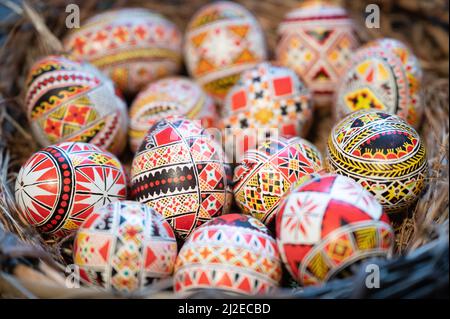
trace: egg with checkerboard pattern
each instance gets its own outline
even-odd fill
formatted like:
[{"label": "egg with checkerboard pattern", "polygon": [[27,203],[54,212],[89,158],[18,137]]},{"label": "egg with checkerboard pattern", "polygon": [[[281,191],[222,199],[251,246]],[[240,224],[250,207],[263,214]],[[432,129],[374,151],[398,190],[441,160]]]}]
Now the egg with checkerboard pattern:
[{"label": "egg with checkerboard pattern", "polygon": [[309,91],[295,73],[290,69],[263,62],[254,68],[244,72],[239,81],[230,91],[227,95],[223,109],[223,119],[222,126],[224,131],[226,152],[231,156],[235,154],[238,161],[240,160],[240,155],[252,145],[257,145],[269,136],[277,135],[286,137],[299,136],[305,136],[308,132],[313,120],[313,108]]}]

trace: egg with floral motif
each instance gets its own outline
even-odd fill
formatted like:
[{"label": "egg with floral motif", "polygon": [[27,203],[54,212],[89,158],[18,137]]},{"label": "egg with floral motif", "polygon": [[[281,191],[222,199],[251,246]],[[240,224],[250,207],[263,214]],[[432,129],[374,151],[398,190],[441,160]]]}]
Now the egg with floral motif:
[{"label": "egg with floral motif", "polygon": [[350,65],[337,90],[334,109],[337,121],[352,112],[363,109],[379,111],[397,115],[405,120],[416,129],[421,124],[425,106],[421,90],[422,72],[418,60],[409,48],[398,40],[390,39],[379,39],[372,42],[355,52]]}]

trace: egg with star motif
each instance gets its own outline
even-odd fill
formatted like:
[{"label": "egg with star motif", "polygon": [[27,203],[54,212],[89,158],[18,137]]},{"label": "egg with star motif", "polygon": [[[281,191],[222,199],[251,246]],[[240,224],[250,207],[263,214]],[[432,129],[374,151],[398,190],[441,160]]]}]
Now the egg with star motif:
[{"label": "egg with star motif", "polygon": [[15,198],[19,212],[25,221],[39,232],[49,237],[59,239],[74,233],[80,226],[95,210],[108,203],[126,199],[127,193],[126,177],[123,166],[115,156],[91,144],[76,142],[66,142],[47,147],[35,153],[24,163],[19,172],[15,186]]},{"label": "egg with star motif", "polygon": [[308,181],[291,190],[283,199],[276,217],[276,239],[282,260],[293,279],[303,286],[318,285],[334,279],[345,278],[354,274],[357,264],[372,258],[388,258],[392,256],[395,237],[388,217],[374,196],[350,178],[335,174],[315,175]]},{"label": "egg with star motif", "polygon": [[176,74],[179,70],[181,65],[181,54],[182,36],[177,26],[163,16],[145,8],[122,8],[103,12],[86,19],[80,28],[73,29],[64,39],[64,47],[74,57],[88,61],[100,69],[114,81],[121,91],[128,95],[134,95],[150,82],[168,75]]},{"label": "egg with star motif", "polygon": [[91,143],[116,154],[121,153],[126,144],[126,137],[128,121],[125,103],[116,89],[112,81],[105,76],[97,69],[90,64],[70,59],[65,56],[50,55],[37,60],[30,69],[26,82],[25,109],[33,134],[38,143],[44,146],[65,142],[82,142]]},{"label": "egg with star motif", "polygon": [[267,58],[266,46],[263,32],[256,18],[244,7],[240,4],[228,1],[217,1],[204,6],[193,16],[188,25],[185,34],[184,55],[187,68],[189,73],[217,102],[222,103],[229,89],[237,82],[242,71],[249,69]]}]

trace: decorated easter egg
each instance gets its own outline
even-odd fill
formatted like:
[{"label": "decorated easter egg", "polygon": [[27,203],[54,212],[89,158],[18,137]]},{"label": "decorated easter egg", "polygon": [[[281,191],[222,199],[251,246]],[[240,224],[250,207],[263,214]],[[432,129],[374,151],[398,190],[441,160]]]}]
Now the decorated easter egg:
[{"label": "decorated easter egg", "polygon": [[299,283],[305,286],[319,284],[335,278],[341,278],[352,274],[352,265],[372,257],[391,257],[394,243],[394,232],[390,224],[388,217],[383,211],[382,207],[371,194],[350,178],[338,175],[326,175],[317,177],[293,190],[284,198],[276,218],[276,237],[281,257],[286,267],[294,279]]},{"label": "decorated easter egg", "polygon": [[169,117],[158,122],[150,129],[133,160],[131,171],[131,194],[135,199],[152,207],[169,221],[177,236],[182,239],[186,237],[198,226],[214,217],[225,213],[230,197],[224,154],[220,144],[213,139],[198,122],[179,117]]},{"label": "decorated easter egg", "polygon": [[95,210],[108,203],[125,199],[127,194],[126,180],[124,170],[120,162],[111,154],[91,144],[76,142],[65,142],[45,148],[33,154],[19,171],[15,186],[15,196],[16,202],[23,219],[40,232],[56,238],[65,236],[77,230],[83,221],[87,219]]},{"label": "decorated easter egg", "polygon": [[226,293],[237,295],[247,295],[268,294],[277,288],[281,279],[282,269],[276,242],[270,235],[266,227],[258,220],[252,217],[240,214],[227,214],[213,219],[207,223],[195,230],[182,247],[175,263],[174,282],[174,290],[179,293],[188,293],[197,291],[201,289],[216,289]]},{"label": "decorated easter egg", "polygon": [[81,226],[77,233],[74,243],[74,262],[78,267],[80,276],[88,285],[101,288],[109,291],[128,292],[135,292],[163,278],[168,277],[172,274],[177,254],[177,245],[174,233],[168,222],[164,220],[162,216],[146,205],[131,201],[119,201],[104,206],[95,210]]},{"label": "decorated easter egg", "polygon": [[204,93],[201,87],[191,80],[185,77],[170,77],[153,82],[145,89],[139,93],[131,106],[129,113],[130,122],[129,135],[131,149],[135,152],[140,145],[150,127],[162,118],[173,115],[180,115],[190,119],[200,119],[204,128],[215,127],[218,116],[215,104],[211,97]]},{"label": "decorated easter egg", "polygon": [[126,106],[124,101],[117,95],[113,83],[95,68],[89,64],[74,61],[62,56],[48,56],[39,60],[32,66],[27,79],[27,90],[25,100],[26,112],[35,138],[41,145],[46,146],[62,142],[82,142],[91,143],[117,154],[121,152],[126,144],[127,124]]},{"label": "decorated easter egg", "polygon": [[162,16],[144,8],[124,8],[104,12],[96,15],[85,21],[81,28],[73,29],[64,40],[64,47],[74,56],[88,61],[97,67],[110,77],[125,94],[135,94],[151,81],[178,72],[181,62],[181,51],[182,35],[175,25]]},{"label": "decorated easter egg", "polygon": [[241,72],[254,66],[258,63],[266,59],[266,46],[262,30],[258,22],[248,10],[236,3],[225,1],[219,1],[207,5],[200,9],[189,22],[185,36],[184,55],[188,71],[204,88],[206,92],[210,94],[219,102],[223,100],[227,92],[238,80]]},{"label": "decorated easter egg", "polygon": [[414,127],[418,127],[421,121],[425,105],[422,100],[420,85],[422,74],[418,61],[409,49],[399,41],[388,39],[383,39],[370,43],[357,51],[353,57],[351,65],[339,85],[336,96],[335,105],[335,112],[337,119],[341,119],[347,114],[362,109],[371,109],[397,115],[404,119]]},{"label": "decorated easter egg", "polygon": [[351,177],[372,193],[383,206],[386,212],[393,212],[400,211],[406,208],[416,200],[424,187],[427,173],[427,161],[425,148],[418,133],[409,125],[397,116],[381,112],[363,111],[351,113],[333,128],[328,140],[327,151],[327,163],[330,170],[339,174]]},{"label": "decorated easter egg", "polygon": [[242,162],[236,168],[234,172],[234,194],[236,202],[240,209],[245,213],[257,218],[268,226],[275,217],[282,196],[287,192],[293,184],[301,180],[305,175],[309,175],[321,169],[322,163],[320,152],[310,143],[298,137],[288,139],[283,138],[275,139],[270,139],[266,141],[257,149],[247,151]]},{"label": "decorated easter egg", "polygon": [[371,41],[364,46],[367,47],[380,47],[385,50],[389,51],[399,57],[402,61],[407,72],[411,74],[416,80],[421,81],[423,77],[423,72],[420,63],[418,59],[407,45],[400,41],[396,39],[390,38],[380,38],[375,40]]},{"label": "decorated easter egg", "polygon": [[227,154],[233,152],[238,155],[267,138],[274,135],[291,136],[305,136],[312,122],[313,110],[309,91],[294,72],[288,68],[275,66],[269,63],[264,62],[249,70],[243,72],[239,81],[230,91],[226,98],[223,110],[223,125],[226,139],[225,143]]},{"label": "decorated easter egg", "polygon": [[325,1],[306,1],[288,13],[278,28],[279,42],[276,48],[276,58],[282,65],[292,68],[312,91],[314,98],[315,105],[321,107],[331,104],[336,85],[340,82],[353,52],[358,47],[358,41],[355,36],[353,24],[344,8]]}]

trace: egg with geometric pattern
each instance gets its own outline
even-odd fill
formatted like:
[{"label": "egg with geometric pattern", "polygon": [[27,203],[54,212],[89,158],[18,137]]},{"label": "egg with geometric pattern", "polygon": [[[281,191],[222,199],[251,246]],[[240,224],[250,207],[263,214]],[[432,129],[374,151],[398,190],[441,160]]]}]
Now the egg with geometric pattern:
[{"label": "egg with geometric pattern", "polygon": [[127,193],[126,177],[123,166],[115,156],[91,144],[76,142],[66,142],[47,147],[33,154],[22,167],[19,172],[15,186],[15,197],[19,212],[26,222],[45,235],[58,239],[74,233],[87,218],[100,207],[108,203],[126,199]]},{"label": "egg with geometric pattern", "polygon": [[362,109],[379,111],[397,115],[416,128],[421,124],[425,106],[423,99],[421,87],[422,77],[422,71],[418,60],[407,46],[398,40],[383,38],[369,43],[355,52],[348,69],[342,78],[337,88],[334,109],[336,119],[340,120],[348,114]]},{"label": "egg with geometric pattern", "polygon": [[336,87],[345,73],[354,51],[359,45],[355,30],[355,26],[345,8],[330,1],[311,0],[313,1],[303,1],[296,7],[286,14],[278,29],[279,40],[276,47],[276,59],[281,65],[293,69],[311,91],[313,95],[315,107],[327,107],[331,105]]},{"label": "egg with geometric pattern", "polygon": [[398,116],[373,110],[363,110],[350,114],[335,125],[330,134],[327,145],[327,153],[326,158],[328,169],[332,172],[352,178],[373,194],[382,205],[387,213],[403,212],[417,200],[425,186],[428,170],[426,150],[421,138],[415,129]]},{"label": "egg with geometric pattern", "polygon": [[176,293],[187,295],[203,290],[214,289],[231,296],[254,295],[261,295],[273,293],[279,285],[282,273],[281,262],[276,242],[262,222],[250,216],[239,214],[227,214],[213,219],[196,229],[188,238],[180,250],[175,264],[174,279],[174,289]]},{"label": "egg with geometric pattern", "polygon": [[298,137],[294,137],[289,139],[285,138],[271,139],[266,140],[258,149],[248,150],[245,154],[243,161],[235,168],[234,175],[234,195],[237,204],[243,212],[261,220],[265,224],[269,226],[274,219],[282,197],[288,192],[292,185],[299,182],[306,176],[314,173],[318,171],[322,168],[322,162],[321,155],[314,145],[307,141]]},{"label": "egg with geometric pattern", "polygon": [[135,152],[140,145],[150,127],[162,118],[173,115],[179,115],[186,116],[187,118],[200,120],[202,125],[206,128],[214,127],[218,117],[216,106],[212,98],[208,96],[198,84],[186,77],[176,76],[178,77],[169,77],[153,82],[138,94],[131,106],[129,112],[130,123],[129,128],[129,137],[131,150]]},{"label": "egg with geometric pattern", "polygon": [[282,260],[293,279],[303,286],[317,285],[335,279],[344,278],[356,272],[360,263],[372,257],[388,258],[393,254],[394,240],[394,233],[388,217],[374,196],[350,178],[339,175],[327,175],[315,176],[309,181],[296,187],[283,199],[276,217],[276,239]]},{"label": "egg with geometric pattern", "polygon": [[298,136],[306,136],[312,123],[313,117],[313,108],[310,92],[296,74],[289,68],[277,66],[264,61],[253,68],[242,73],[240,80],[230,91],[227,96],[222,110],[226,152],[231,157],[233,153],[239,162],[241,158],[241,154],[253,146],[257,146],[267,138],[281,136],[289,137]]},{"label": "egg with geometric pattern", "polygon": [[78,231],[75,239],[73,253],[75,265],[78,266],[80,277],[88,286],[97,287],[107,291],[125,293],[138,292],[148,286],[160,280],[168,277],[172,274],[177,252],[177,242],[173,231],[167,221],[150,207],[133,201],[118,201],[104,206],[96,210],[87,218]]},{"label": "egg with geometric pattern", "polygon": [[175,74],[179,71],[181,64],[181,57],[182,35],[177,26],[163,16],[145,8],[121,8],[105,11],[91,17],[84,21],[81,27],[72,29],[64,39],[64,47],[74,58],[86,60],[97,67],[106,75],[111,78],[120,90],[129,96],[134,95],[150,82],[169,75]]},{"label": "egg with geometric pattern", "polygon": [[148,132],[133,160],[131,171],[131,196],[136,200],[146,204],[153,208],[167,220],[173,228],[178,238],[184,239],[190,235],[195,228],[214,217],[226,213],[230,205],[231,194],[227,176],[227,165],[225,155],[220,144],[196,121],[177,116],[171,116],[157,122]]},{"label": "egg with geometric pattern", "polygon": [[128,121],[125,103],[114,86],[113,82],[92,65],[62,56],[51,55],[42,58],[35,62],[29,71],[26,83],[27,90],[25,98],[26,113],[34,136],[38,143],[43,146],[64,142],[82,142],[94,144],[115,154],[120,154],[125,147]]},{"label": "egg with geometric pattern", "polygon": [[184,56],[187,69],[189,73],[220,105],[230,88],[237,82],[242,72],[267,59],[266,45],[262,29],[257,20],[250,11],[240,4],[229,1],[217,1],[205,5],[192,17],[186,29],[184,47]]}]

